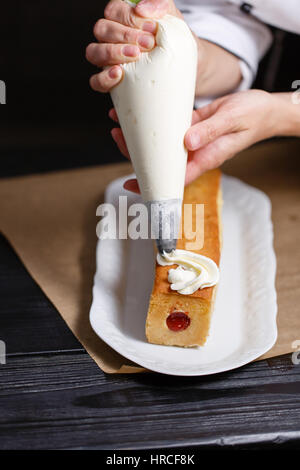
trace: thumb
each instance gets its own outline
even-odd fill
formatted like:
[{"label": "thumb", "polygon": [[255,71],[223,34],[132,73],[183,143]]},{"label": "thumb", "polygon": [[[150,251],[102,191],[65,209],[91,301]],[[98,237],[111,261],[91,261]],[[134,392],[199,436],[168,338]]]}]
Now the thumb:
[{"label": "thumb", "polygon": [[229,114],[222,113],[217,111],[215,114],[208,118],[195,124],[191,127],[186,132],[184,141],[186,146],[189,151],[194,151],[209,144],[217,139],[222,136],[239,130],[234,118]]},{"label": "thumb", "polygon": [[141,0],[137,5],[135,9],[135,12],[140,16],[147,18],[160,18],[167,14],[169,10],[169,0]]},{"label": "thumb", "polygon": [[231,158],[242,150],[248,147],[252,143],[247,133],[237,132],[224,135],[215,140],[204,147],[192,152],[189,156],[189,160],[187,166],[185,184],[188,184],[207,171],[218,167],[227,160]]}]

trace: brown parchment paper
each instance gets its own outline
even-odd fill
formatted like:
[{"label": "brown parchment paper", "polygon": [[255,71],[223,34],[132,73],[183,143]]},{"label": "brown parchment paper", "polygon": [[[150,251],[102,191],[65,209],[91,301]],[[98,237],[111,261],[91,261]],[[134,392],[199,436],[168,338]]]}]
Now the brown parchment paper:
[{"label": "brown parchment paper", "polygon": [[[114,351],[96,336],[89,323],[89,309],[91,304],[93,279],[95,268],[95,249],[97,240],[95,230],[98,219],[96,215],[96,208],[103,200],[105,188],[109,182],[132,171],[130,163],[118,164],[0,180],[0,229],[12,245],[29,272],[58,310],[69,327],[101,369],[108,373],[131,373],[145,371],[141,367],[129,361]],[[224,165],[223,171],[259,188],[267,193],[271,199],[273,208],[272,212],[275,234],[274,242],[277,259],[278,327],[279,332],[277,344],[261,358],[268,358],[293,351],[292,342],[300,338],[300,180],[300,140],[285,140],[261,144],[244,152]]]}]

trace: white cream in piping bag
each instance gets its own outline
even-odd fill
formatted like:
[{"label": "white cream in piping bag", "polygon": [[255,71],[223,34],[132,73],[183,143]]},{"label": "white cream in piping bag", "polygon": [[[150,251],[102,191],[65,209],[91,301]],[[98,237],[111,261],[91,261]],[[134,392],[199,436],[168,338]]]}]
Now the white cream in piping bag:
[{"label": "white cream in piping bag", "polygon": [[173,199],[182,199],[183,195],[187,156],[187,152],[184,143],[184,136],[191,123],[195,90],[197,62],[197,48],[195,40],[188,26],[183,20],[171,15],[167,15],[161,19],[157,20],[158,28],[156,36],[156,46],[152,51],[142,53],[138,61],[121,65],[124,71],[122,81],[111,90],[111,95],[126,142],[138,181],[142,197],[145,202]]},{"label": "white cream in piping bag", "polygon": [[168,280],[171,284],[171,289],[176,291],[181,294],[188,295],[193,293],[197,290],[207,287],[211,287],[217,284],[219,280],[219,268],[213,260],[205,256],[184,250],[177,249],[169,253],[164,253],[164,255],[157,254],[157,261],[159,265],[166,266],[176,264],[179,266],[175,269],[170,269],[168,273]]},{"label": "white cream in piping bag", "polygon": [[[138,181],[144,202],[177,201],[180,209],[183,195],[187,157],[187,151],[184,145],[184,136],[191,123],[195,90],[197,67],[197,47],[194,37],[186,23],[177,17],[167,15],[157,21],[156,47],[151,51],[142,53],[138,61],[121,65],[124,71],[122,81],[111,90],[111,95],[125,139]],[[212,286],[218,282],[219,274],[217,265],[210,259],[194,253],[182,250],[176,250],[156,256],[160,265],[178,264],[178,269],[170,269],[168,278],[172,289],[182,294],[190,294],[201,288]]]}]

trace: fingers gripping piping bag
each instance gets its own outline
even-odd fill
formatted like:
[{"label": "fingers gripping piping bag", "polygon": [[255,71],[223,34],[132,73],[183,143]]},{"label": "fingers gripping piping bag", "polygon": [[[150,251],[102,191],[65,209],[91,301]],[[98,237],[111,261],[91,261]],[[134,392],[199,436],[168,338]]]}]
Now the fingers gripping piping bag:
[{"label": "fingers gripping piping bag", "polygon": [[138,181],[142,197],[151,215],[152,235],[154,226],[154,234],[159,252],[175,250],[179,230],[187,157],[187,151],[184,145],[184,136],[191,123],[195,90],[197,59],[197,48],[195,40],[190,30],[184,21],[171,15],[166,15],[157,21],[156,45],[153,51],[142,53],[138,61],[130,63],[123,64],[123,77],[121,82],[111,90],[111,95],[119,120]]}]

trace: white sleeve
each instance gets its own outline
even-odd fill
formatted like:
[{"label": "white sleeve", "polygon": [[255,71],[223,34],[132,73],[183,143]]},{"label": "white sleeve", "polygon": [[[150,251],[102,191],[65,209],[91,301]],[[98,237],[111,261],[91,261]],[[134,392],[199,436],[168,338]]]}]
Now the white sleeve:
[{"label": "white sleeve", "polygon": [[241,72],[243,78],[237,90],[249,89],[255,77],[257,70],[259,61],[263,56],[269,47],[272,41],[272,35],[270,29],[264,24],[252,16],[241,11],[237,5],[231,4],[223,0],[175,0],[177,8],[180,9],[187,23],[193,32],[199,37],[216,44],[229,51],[240,59]]}]

